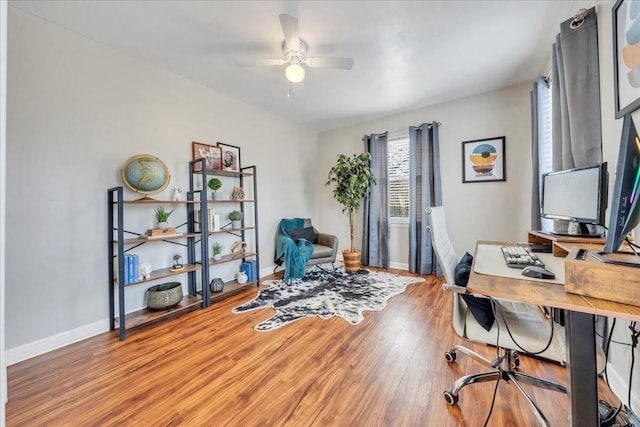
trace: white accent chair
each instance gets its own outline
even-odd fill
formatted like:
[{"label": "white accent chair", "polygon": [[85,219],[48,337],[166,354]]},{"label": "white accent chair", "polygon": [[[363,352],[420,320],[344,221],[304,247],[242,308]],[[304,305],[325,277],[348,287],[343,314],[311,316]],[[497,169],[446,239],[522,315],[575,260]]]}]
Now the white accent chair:
[{"label": "white accent chair", "polygon": [[[548,343],[551,333],[551,321],[546,317],[542,308],[528,304],[495,299],[495,322],[489,331],[485,330],[468,311],[467,306],[461,296],[467,292],[466,287],[455,286],[455,269],[458,264],[458,260],[448,235],[445,222],[444,208],[440,206],[426,209],[430,223],[432,245],[444,274],[446,281],[442,288],[452,291],[453,307],[453,326],[456,333],[467,340],[496,346],[503,350],[501,356],[494,360],[490,360],[472,350],[456,344],[445,354],[448,363],[454,363],[458,352],[468,356],[491,370],[486,372],[462,376],[448,389],[444,392],[445,400],[452,405],[457,404],[459,392],[464,386],[478,382],[496,381],[500,379],[515,386],[528,402],[543,426],[548,426],[549,422],[528,393],[524,389],[520,383],[564,393],[568,392],[566,387],[553,382],[528,375],[518,371],[519,362],[518,351],[522,351],[521,347],[533,352],[543,350]],[[564,364],[566,360],[565,329],[555,324],[551,343],[547,349],[537,356]],[[599,357],[599,366],[604,366],[604,356]],[[511,335],[507,332],[507,324]]]}]

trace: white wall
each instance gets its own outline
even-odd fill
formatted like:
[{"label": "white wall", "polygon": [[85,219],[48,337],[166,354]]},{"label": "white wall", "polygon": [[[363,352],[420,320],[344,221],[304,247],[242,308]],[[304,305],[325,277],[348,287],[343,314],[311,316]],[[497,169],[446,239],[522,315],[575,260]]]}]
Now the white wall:
[{"label": "white wall", "polygon": [[[169,188],[155,198],[168,198],[174,184],[188,189],[188,162],[191,158],[191,141],[198,141],[214,144],[218,141],[241,146],[243,166],[257,165],[261,262],[264,269],[273,264],[275,230],[280,217],[315,216],[312,190],[316,149],[316,133],[205,88],[150,64],[103,46],[9,6],[9,23],[7,159],[7,198],[6,341],[10,363],[104,330],[108,320],[107,231],[107,188],[121,184],[118,173],[125,160],[136,153],[151,153],[167,162],[172,176]],[[125,191],[125,197],[132,198],[137,196]]]},{"label": "white wall", "polygon": [[[366,134],[401,131],[425,122],[439,121],[442,179],[443,204],[446,210],[449,234],[459,257],[466,251],[473,252],[476,240],[502,240],[506,241],[523,240],[530,225],[531,162],[530,157],[530,115],[529,92],[532,85],[528,83],[447,103],[394,115],[342,129],[322,133],[318,136],[319,176],[323,181],[317,184],[322,189],[326,175],[339,154],[351,154],[363,151],[362,137]],[[500,136],[506,136],[506,182],[462,183],[462,142]],[[317,199],[323,229],[338,234],[341,249],[348,247],[349,241],[348,221],[341,212],[340,206],[333,198],[330,188],[325,187]],[[392,227],[392,233],[403,232],[403,241],[397,236],[392,237],[395,246],[408,246],[406,228]],[[390,260],[394,263],[407,263],[408,251],[392,252]],[[361,230],[362,218],[360,213],[358,221],[357,247],[361,246]]]},{"label": "white wall", "polygon": [[5,403],[7,399],[7,375],[5,355],[5,254],[5,223],[6,201],[6,127],[7,73],[7,24],[8,2],[5,0],[0,0],[0,426],[5,426]]}]

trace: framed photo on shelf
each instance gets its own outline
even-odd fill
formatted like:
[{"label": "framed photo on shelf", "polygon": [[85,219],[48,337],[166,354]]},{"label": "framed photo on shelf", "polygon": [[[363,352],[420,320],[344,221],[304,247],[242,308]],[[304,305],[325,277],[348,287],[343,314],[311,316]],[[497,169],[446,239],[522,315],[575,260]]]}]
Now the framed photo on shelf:
[{"label": "framed photo on shelf", "polygon": [[633,16],[630,12],[632,1],[618,0],[614,5],[612,10],[613,20],[613,40],[614,50],[613,54],[614,74],[615,118],[621,118],[626,114],[634,111],[640,107],[640,75],[639,71],[640,58],[636,53],[640,47],[640,41],[637,36],[637,27],[640,23],[640,16]]},{"label": "framed photo on shelf", "polygon": [[222,152],[222,169],[228,171],[236,172],[240,172],[241,165],[240,162],[240,147],[235,146],[222,143],[218,142],[217,145],[221,148]]},{"label": "framed photo on shelf", "polygon": [[[192,142],[193,160],[205,158],[205,166],[207,170],[222,170],[222,151],[220,147],[197,142]],[[194,172],[200,172],[201,170],[200,164],[194,164]]]},{"label": "framed photo on shelf", "polygon": [[462,142],[462,159],[463,183],[495,181],[506,181],[505,136]]}]

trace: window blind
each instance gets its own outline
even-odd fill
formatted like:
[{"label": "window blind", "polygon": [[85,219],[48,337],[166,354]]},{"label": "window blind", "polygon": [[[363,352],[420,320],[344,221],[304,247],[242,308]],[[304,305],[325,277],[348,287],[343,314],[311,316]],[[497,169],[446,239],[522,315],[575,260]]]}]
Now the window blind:
[{"label": "window blind", "polygon": [[390,217],[398,219],[403,218],[408,219],[409,209],[409,142],[408,137],[388,141],[388,170],[389,186],[388,191],[389,199]]}]

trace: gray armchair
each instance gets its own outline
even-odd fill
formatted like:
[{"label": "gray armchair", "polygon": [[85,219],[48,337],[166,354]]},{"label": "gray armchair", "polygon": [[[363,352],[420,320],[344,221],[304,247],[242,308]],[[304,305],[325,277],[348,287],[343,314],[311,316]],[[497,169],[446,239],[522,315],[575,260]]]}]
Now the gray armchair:
[{"label": "gray armchair", "polygon": [[[305,217],[304,222],[304,229],[313,228],[313,239],[308,236],[302,236],[313,242],[313,251],[306,265],[311,266],[328,263],[331,263],[335,270],[335,263],[338,247],[338,240],[336,236],[329,234],[319,232],[315,227],[313,227],[311,219]],[[276,265],[274,269],[274,273],[276,272],[277,268],[283,265],[284,261],[282,256],[275,259]]]},{"label": "gray armchair", "polygon": [[310,259],[309,258],[308,266],[326,263],[330,263],[334,266],[338,248],[338,240],[336,236],[324,233],[321,233],[312,226],[311,220],[307,217],[305,220],[305,227],[313,227],[315,234],[316,239],[316,243],[314,243],[314,249]]}]

